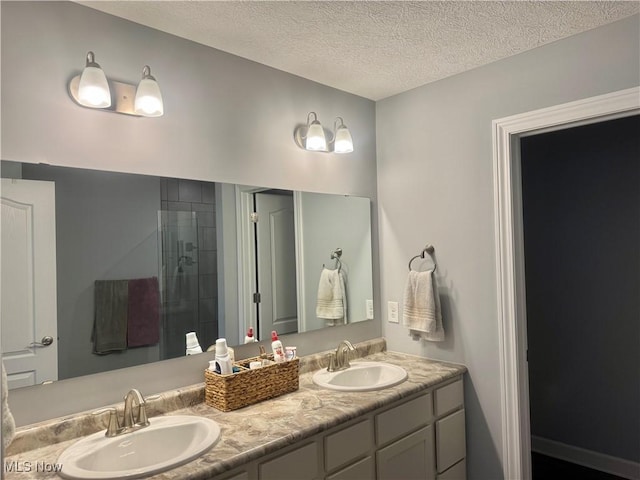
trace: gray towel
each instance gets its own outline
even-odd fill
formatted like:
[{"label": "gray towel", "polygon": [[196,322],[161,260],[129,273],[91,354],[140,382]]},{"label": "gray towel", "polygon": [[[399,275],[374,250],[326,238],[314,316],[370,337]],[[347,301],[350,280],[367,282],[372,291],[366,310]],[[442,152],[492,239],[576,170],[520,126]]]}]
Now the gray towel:
[{"label": "gray towel", "polygon": [[106,354],[115,351],[125,350],[127,346],[128,291],[128,280],[95,281],[95,313],[92,339],[94,343],[94,354]]},{"label": "gray towel", "polygon": [[13,438],[15,433],[15,422],[8,405],[8,388],[6,372],[2,362],[2,373],[1,398],[2,408],[1,412],[2,418],[2,457],[4,457],[4,452],[7,446],[9,445]]}]

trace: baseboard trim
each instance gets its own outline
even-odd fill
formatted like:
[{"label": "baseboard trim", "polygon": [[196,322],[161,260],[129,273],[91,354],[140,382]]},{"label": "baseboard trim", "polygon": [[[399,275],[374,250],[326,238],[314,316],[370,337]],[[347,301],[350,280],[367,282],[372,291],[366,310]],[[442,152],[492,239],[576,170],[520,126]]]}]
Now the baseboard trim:
[{"label": "baseboard trim", "polygon": [[640,480],[640,463],[635,462],[570,445],[540,437],[535,436],[531,436],[531,451],[567,461],[600,471],[611,474],[631,480]]}]

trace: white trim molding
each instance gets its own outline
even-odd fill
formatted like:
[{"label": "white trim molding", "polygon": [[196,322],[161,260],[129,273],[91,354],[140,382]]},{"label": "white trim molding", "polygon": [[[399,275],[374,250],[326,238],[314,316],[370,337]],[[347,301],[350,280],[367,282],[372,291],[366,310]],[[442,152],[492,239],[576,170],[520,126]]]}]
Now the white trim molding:
[{"label": "white trim molding", "polygon": [[640,86],[629,89],[499,119],[492,121],[493,141],[494,194],[495,236],[499,333],[500,375],[502,407],[502,453],[504,478],[508,480],[527,480],[531,478],[530,452],[531,448],[529,412],[528,377],[526,361],[526,308],[525,297],[520,174],[520,152],[519,139],[525,136],[628,116],[640,113]]},{"label": "white trim molding", "polygon": [[640,463],[604,454],[594,451],[535,436],[531,436],[531,447],[532,451],[597,470],[631,480],[640,480]]}]

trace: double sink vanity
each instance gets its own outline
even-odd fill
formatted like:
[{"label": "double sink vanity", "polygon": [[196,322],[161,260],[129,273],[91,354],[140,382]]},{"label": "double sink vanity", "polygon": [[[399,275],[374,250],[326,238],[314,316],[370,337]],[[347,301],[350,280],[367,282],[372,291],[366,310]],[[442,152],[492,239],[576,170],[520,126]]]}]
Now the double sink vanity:
[{"label": "double sink vanity", "polygon": [[51,478],[98,479],[150,478],[159,479],[213,479],[217,480],[310,479],[347,480],[420,478],[425,479],[465,479],[465,432],[462,376],[466,367],[388,351],[382,338],[354,346],[343,341],[335,352],[301,357],[298,391],[230,412],[222,412],[204,404],[204,386],[200,384],[145,399],[134,389],[127,394],[124,411],[118,405],[95,412],[88,412],[20,428],[5,458],[5,479]]}]

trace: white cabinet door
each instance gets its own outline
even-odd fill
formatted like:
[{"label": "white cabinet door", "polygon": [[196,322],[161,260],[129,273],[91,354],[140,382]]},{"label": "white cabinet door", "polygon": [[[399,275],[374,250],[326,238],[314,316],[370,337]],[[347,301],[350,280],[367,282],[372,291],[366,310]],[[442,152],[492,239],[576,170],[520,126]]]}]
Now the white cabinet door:
[{"label": "white cabinet door", "polygon": [[428,393],[386,411],[376,416],[376,427],[377,439],[376,444],[380,447],[392,441],[403,437],[408,433],[415,430],[421,426],[429,423],[433,415],[431,394]]},{"label": "white cabinet door", "polygon": [[463,409],[439,420],[436,424],[437,449],[437,469],[440,474],[456,463],[465,458],[466,451],[465,432],[465,414]]},{"label": "white cabinet door", "polygon": [[327,477],[327,480],[358,480],[371,479],[375,478],[375,465],[372,457],[367,457]]},{"label": "white cabinet door", "polygon": [[377,480],[411,480],[420,479],[431,480],[435,478],[433,426],[429,425],[402,439],[376,452]]},{"label": "white cabinet door", "polygon": [[464,459],[443,473],[437,475],[437,480],[466,480],[466,463]]},{"label": "white cabinet door", "polygon": [[259,480],[311,480],[319,477],[319,465],[320,461],[319,456],[318,445],[314,442],[284,454],[278,457],[260,464],[259,467]]}]

